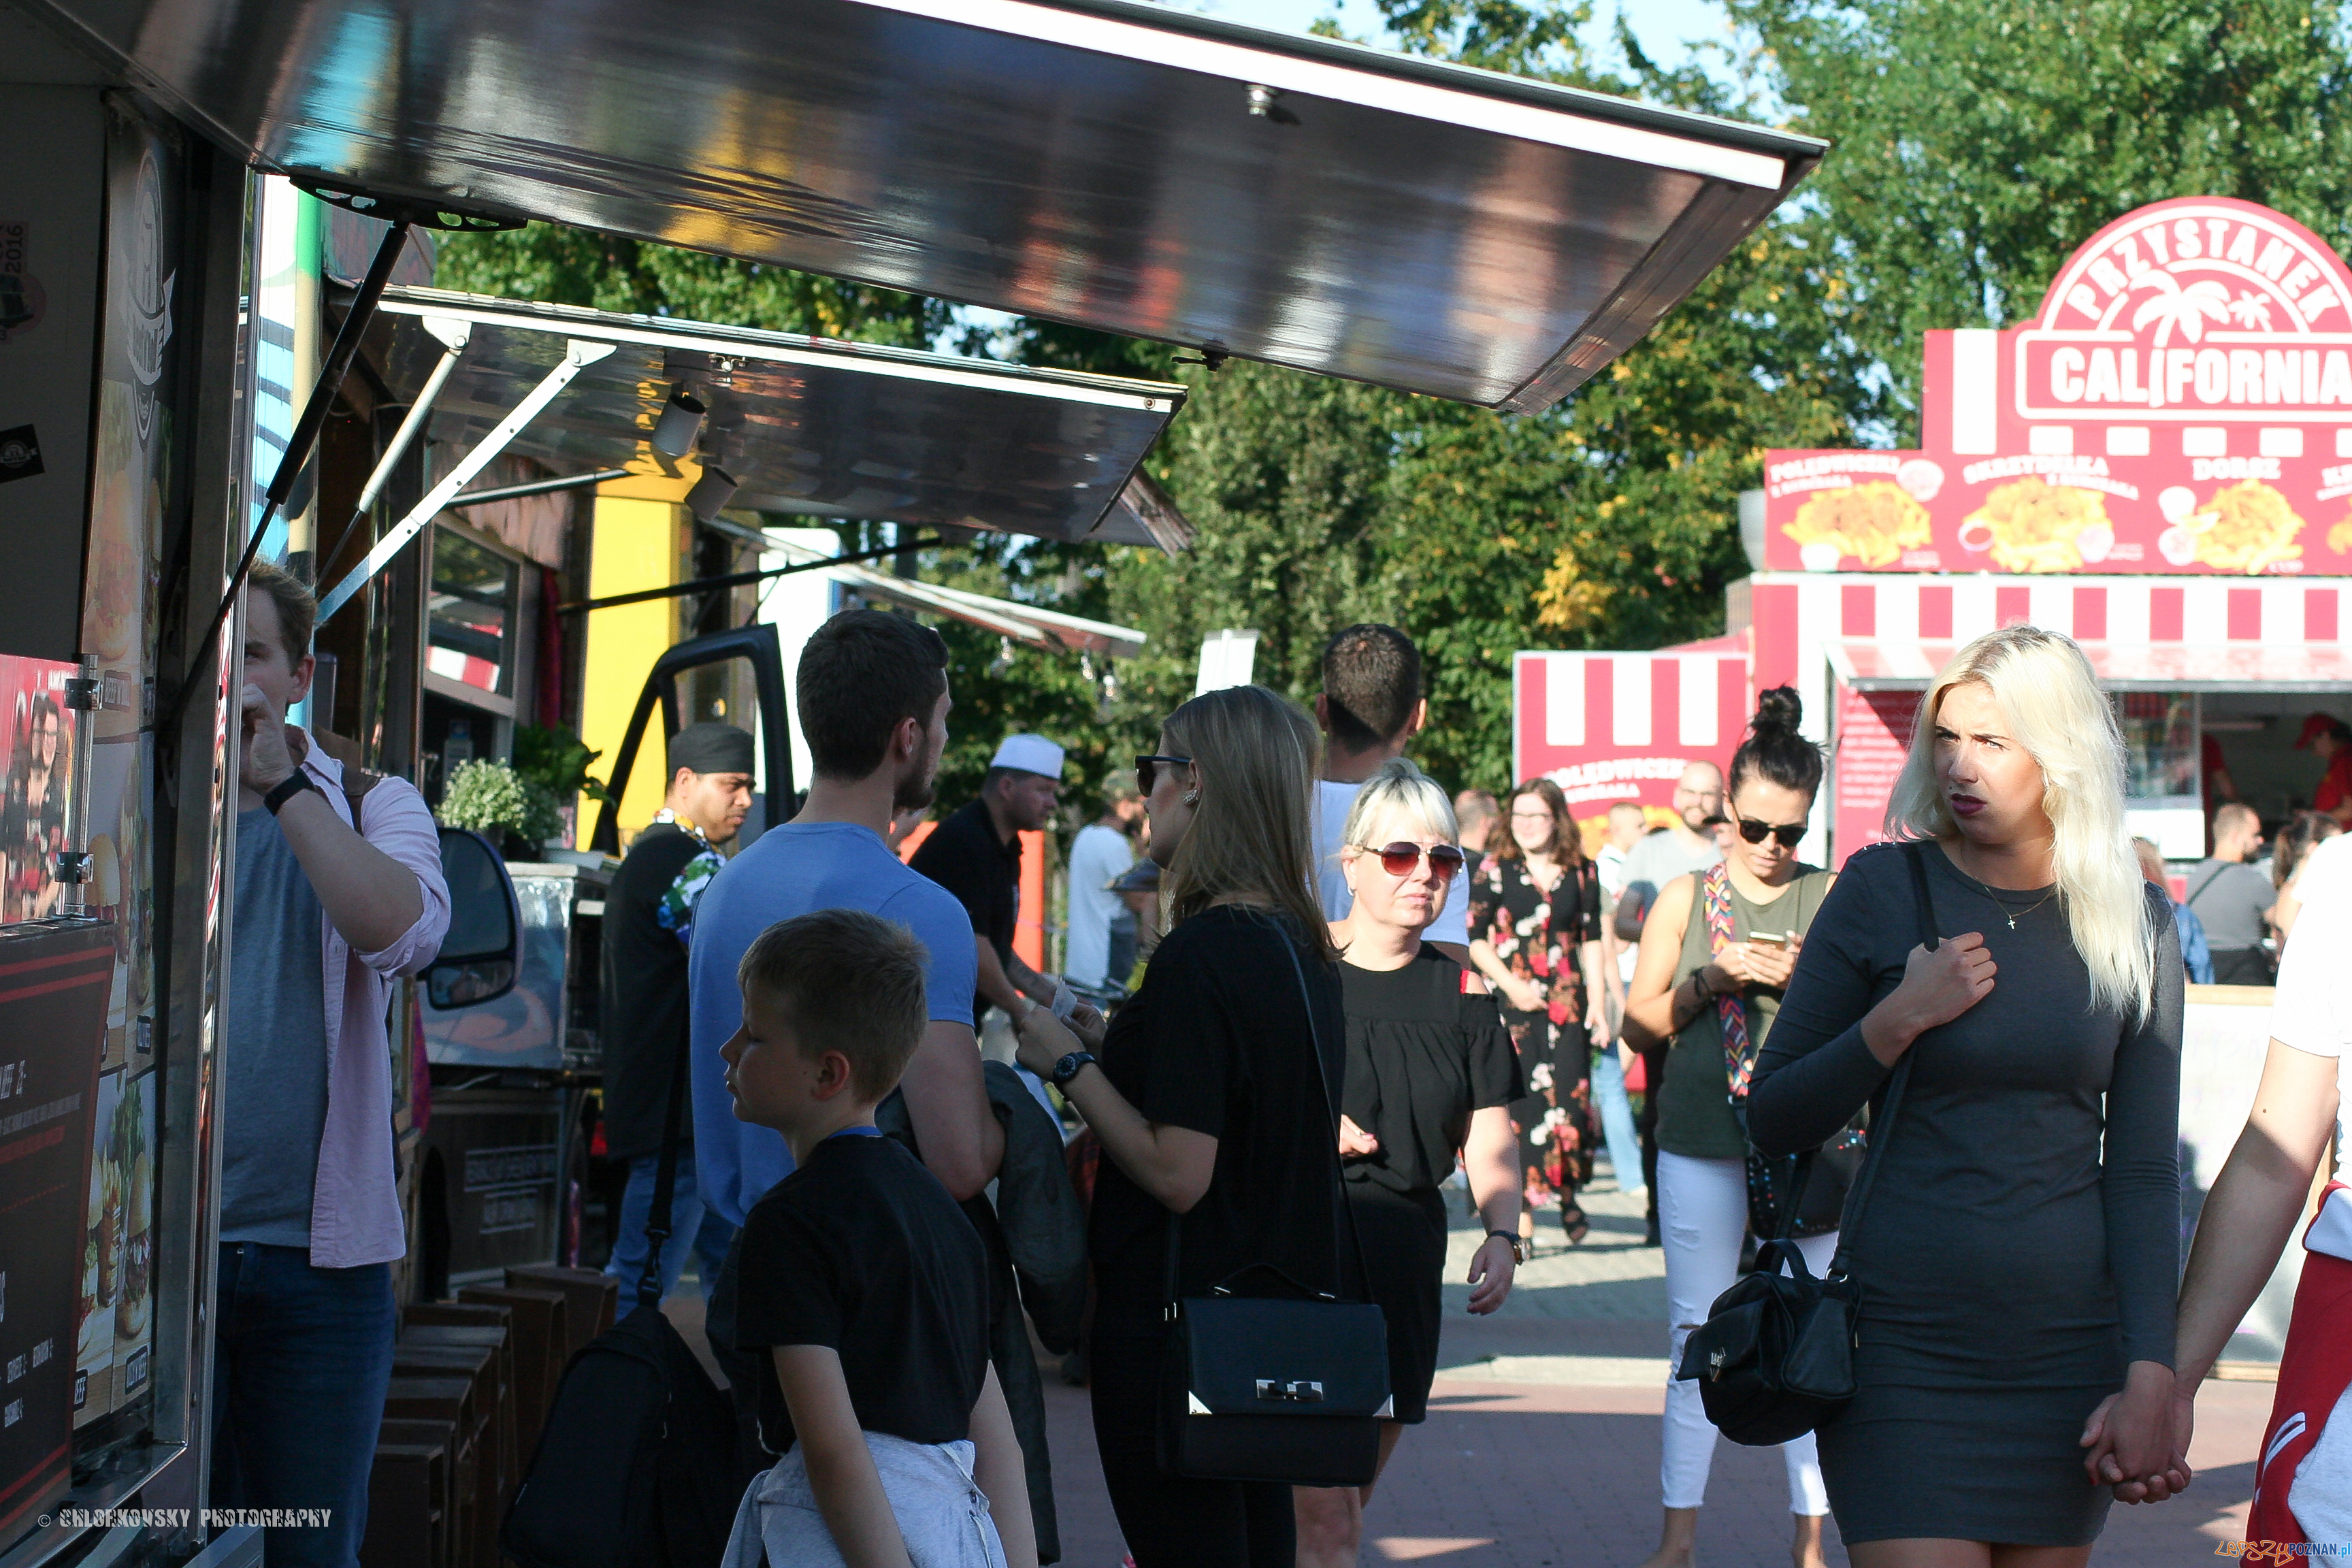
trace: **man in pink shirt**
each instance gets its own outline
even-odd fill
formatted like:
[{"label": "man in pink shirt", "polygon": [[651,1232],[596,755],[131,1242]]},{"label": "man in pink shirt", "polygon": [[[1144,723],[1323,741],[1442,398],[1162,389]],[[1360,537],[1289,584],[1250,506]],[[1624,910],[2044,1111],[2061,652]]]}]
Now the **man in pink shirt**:
[{"label": "man in pink shirt", "polygon": [[238,809],[226,1005],[220,1013],[221,1210],[215,1327],[215,1443],[210,1502],[216,1508],[327,1510],[323,1525],[267,1530],[270,1568],[354,1568],[363,1531],[371,1465],[391,1370],[396,1316],[390,1266],[405,1249],[395,1183],[387,1005],[392,981],[430,963],[450,923],[435,822],[415,787],[400,778],[353,778],[284,716],[310,690],[315,603],[308,587],[278,567],[257,562],[246,592]]}]

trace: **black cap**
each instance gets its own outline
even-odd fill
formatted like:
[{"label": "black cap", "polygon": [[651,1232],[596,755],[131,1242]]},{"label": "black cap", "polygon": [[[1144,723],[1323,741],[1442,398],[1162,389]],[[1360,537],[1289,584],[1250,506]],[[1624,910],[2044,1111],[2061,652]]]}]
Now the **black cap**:
[{"label": "black cap", "polygon": [[680,767],[700,773],[751,773],[754,770],[754,750],[752,734],[738,727],[716,721],[692,724],[669,737],[667,746],[668,771],[672,779]]}]

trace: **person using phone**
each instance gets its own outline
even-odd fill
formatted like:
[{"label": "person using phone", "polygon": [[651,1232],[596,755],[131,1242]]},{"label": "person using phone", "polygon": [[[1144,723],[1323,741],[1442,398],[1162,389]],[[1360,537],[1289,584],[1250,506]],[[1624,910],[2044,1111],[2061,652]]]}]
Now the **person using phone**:
[{"label": "person using phone", "polygon": [[[1733,847],[1725,861],[1666,882],[1644,926],[1624,1023],[1629,1042],[1668,1047],[1652,1095],[1657,1105],[1657,1190],[1667,1278],[1670,1357],[1678,1365],[1685,1339],[1737,1277],[1748,1223],[1747,1136],[1738,1110],[1811,922],[1836,877],[1796,858],[1824,770],[1821,750],[1800,732],[1801,702],[1792,689],[1765,691],[1747,737],[1733,756],[1726,798]],[[1696,1531],[1717,1441],[1695,1382],[1670,1380],[1664,1424],[1662,1472],[1664,1519],[1660,1546],[1643,1568],[1685,1568],[1694,1559]],[[1798,1568],[1821,1568],[1822,1516],[1829,1510],[1811,1438],[1809,1435],[1783,1446]],[[1837,1241],[1834,1232],[1798,1242],[1811,1268],[1825,1270]]]}]

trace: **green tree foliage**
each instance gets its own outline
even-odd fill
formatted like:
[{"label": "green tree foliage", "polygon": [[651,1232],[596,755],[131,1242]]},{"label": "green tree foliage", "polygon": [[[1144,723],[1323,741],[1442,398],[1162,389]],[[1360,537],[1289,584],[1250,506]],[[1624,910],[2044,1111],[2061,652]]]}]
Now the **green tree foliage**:
[{"label": "green tree foliage", "polygon": [[1915,438],[1921,334],[1933,328],[2012,325],[2037,310],[2046,286],[2074,248],[2107,222],[2137,205],[2177,195],[2231,195],[2272,205],[2304,223],[2341,251],[2352,248],[2352,128],[2343,8],[2328,0],[2083,0],[2067,5],[1980,0],[1727,0],[1733,16],[1760,35],[1798,129],[1833,140],[1837,148],[1811,183],[1811,228],[1834,247],[1855,292],[1854,340],[1893,375],[1908,438]]}]

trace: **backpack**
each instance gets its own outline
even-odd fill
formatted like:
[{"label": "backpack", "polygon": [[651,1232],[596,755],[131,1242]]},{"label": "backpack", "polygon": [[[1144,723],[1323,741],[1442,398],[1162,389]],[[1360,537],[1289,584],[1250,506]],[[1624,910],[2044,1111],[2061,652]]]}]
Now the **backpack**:
[{"label": "backpack", "polygon": [[668,1237],[687,1089],[688,1048],[681,1039],[672,1077],[662,1152],[646,1230],[648,1254],[633,1311],[572,1357],[557,1389],[527,1472],[509,1507],[499,1538],[503,1553],[526,1568],[717,1568],[725,1552],[740,1496],[732,1402],[717,1388],[659,1305],[662,1251]]}]

